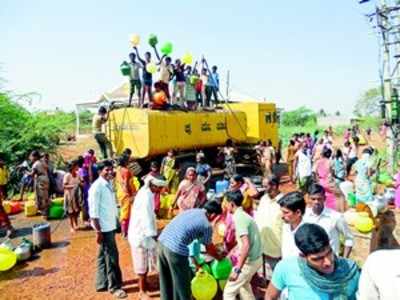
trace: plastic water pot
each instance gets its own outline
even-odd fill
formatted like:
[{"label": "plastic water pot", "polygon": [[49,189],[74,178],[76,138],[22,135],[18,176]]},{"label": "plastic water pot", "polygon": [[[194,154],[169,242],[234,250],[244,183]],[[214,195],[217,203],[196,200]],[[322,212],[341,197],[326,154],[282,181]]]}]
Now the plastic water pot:
[{"label": "plastic water pot", "polygon": [[217,261],[219,260],[214,260],[211,265],[211,267],[212,273],[215,279],[220,280],[224,280],[228,279],[230,274],[232,270],[232,265],[231,261],[227,258],[224,258],[224,259]]},{"label": "plastic water pot", "polygon": [[223,193],[227,191],[229,187],[229,181],[227,180],[220,180],[216,182],[216,194],[218,194]]},{"label": "plastic water pot", "polygon": [[6,248],[4,248],[0,247],[0,271],[6,271],[10,269],[16,264],[17,258],[16,254],[12,251]]},{"label": "plastic water pot", "polygon": [[64,208],[61,206],[56,205],[52,205],[49,209],[49,218],[52,219],[59,219],[63,218],[64,214]]},{"label": "plastic water pot", "polygon": [[369,214],[361,213],[360,213],[358,217],[355,221],[355,226],[358,231],[362,233],[369,233],[374,228],[374,224],[373,219],[372,219],[367,215]]},{"label": "plastic water pot", "polygon": [[216,280],[209,274],[205,271],[201,270],[196,273],[196,274],[191,283],[191,289],[193,297],[197,300],[212,300],[216,294],[218,286]]},{"label": "plastic water pot", "polygon": [[24,211],[25,216],[29,217],[30,216],[34,216],[36,215],[38,210],[37,209],[35,202],[30,200],[25,202]]}]

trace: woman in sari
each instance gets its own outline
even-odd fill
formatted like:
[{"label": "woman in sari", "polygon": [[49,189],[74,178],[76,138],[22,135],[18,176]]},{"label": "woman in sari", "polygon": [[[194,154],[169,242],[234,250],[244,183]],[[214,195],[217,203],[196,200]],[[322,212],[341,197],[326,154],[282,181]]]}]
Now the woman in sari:
[{"label": "woman in sari", "polygon": [[363,150],[361,158],[353,165],[353,174],[356,174],[355,182],[356,196],[358,202],[362,202],[364,203],[369,202],[373,200],[373,194],[371,178],[373,174],[371,157],[372,151],[368,148]]},{"label": "woman in sari", "polygon": [[133,183],[133,174],[129,168],[127,167],[129,162],[129,156],[122,156],[119,160],[119,167],[116,174],[116,189],[117,199],[120,206],[120,214],[121,232],[123,237],[126,237],[128,232],[129,223],[131,207],[136,191],[135,185]]},{"label": "woman in sari", "polygon": [[167,156],[162,160],[161,167],[160,172],[161,170],[161,175],[165,178],[167,182],[168,192],[172,194],[175,194],[177,190],[179,183],[179,177],[176,165],[177,165],[175,154],[175,151],[171,149],[170,151],[169,149]]},{"label": "woman in sari", "polygon": [[337,206],[335,194],[335,182],[332,174],[334,174],[330,158],[332,154],[332,150],[328,148],[324,148],[321,158],[317,160],[315,164],[314,171],[318,180],[319,184],[324,187],[325,191],[326,200],[325,205],[329,208],[334,209],[332,210],[337,210]]},{"label": "woman in sari", "polygon": [[40,156],[39,151],[35,150],[30,153],[30,159],[32,163],[32,171],[30,175],[34,178],[34,183],[35,199],[36,205],[38,209],[46,221],[48,216],[49,204],[50,206],[49,191],[50,185],[49,180],[47,166],[44,161],[40,160]]},{"label": "woman in sari", "polygon": [[241,191],[243,198],[242,206],[245,211],[250,215],[254,214],[253,213],[253,198],[254,198],[258,195],[258,191],[254,185],[248,178],[244,178],[243,176],[239,175],[234,175],[230,180],[230,186],[229,190],[232,191]]},{"label": "woman in sari", "polygon": [[189,209],[200,207],[205,203],[206,199],[205,188],[203,184],[197,180],[197,174],[195,168],[189,167],[186,171],[185,178],[179,185],[175,200],[172,206],[173,208],[177,205],[179,208],[179,213]]}]

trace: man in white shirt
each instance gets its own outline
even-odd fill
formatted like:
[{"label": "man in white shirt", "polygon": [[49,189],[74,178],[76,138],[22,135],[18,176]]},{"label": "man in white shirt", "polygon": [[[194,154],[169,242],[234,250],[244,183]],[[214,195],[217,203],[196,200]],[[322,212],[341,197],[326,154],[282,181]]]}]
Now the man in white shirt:
[{"label": "man in white shirt", "polygon": [[300,146],[299,150],[296,152],[295,157],[295,173],[298,180],[299,187],[303,192],[307,191],[308,187],[309,184],[311,180],[312,170],[312,165],[310,156],[307,154],[307,150],[304,143],[301,143]]},{"label": "man in white shirt", "polygon": [[289,193],[284,196],[279,200],[279,204],[281,208],[282,218],[285,223],[282,229],[282,249],[281,247],[282,258],[299,255],[300,252],[295,243],[294,236],[299,227],[303,224],[303,216],[305,212],[305,208],[306,206],[303,194],[297,191]]},{"label": "man in white shirt", "polygon": [[99,248],[97,260],[96,291],[110,291],[116,298],[126,298],[127,294],[121,289],[122,283],[122,277],[119,265],[119,256],[115,238],[115,232],[117,228],[117,223],[118,213],[115,196],[112,184],[113,175],[114,171],[112,162],[106,160],[97,165],[100,175],[98,179],[94,182],[89,190],[88,202],[89,206],[89,213],[92,225],[96,232],[97,241]]},{"label": "man in white shirt", "polygon": [[400,299],[400,249],[393,250],[379,250],[370,254],[363,266],[359,282],[358,294],[357,299],[360,300],[374,300],[378,299],[383,300],[394,300]]},{"label": "man in white shirt", "polygon": [[307,208],[304,218],[304,222],[317,224],[324,228],[329,237],[332,250],[337,255],[339,255],[340,249],[340,236],[344,236],[344,248],[343,257],[348,258],[351,252],[353,244],[353,236],[342,214],[329,208],[325,207],[325,190],[320,184],[312,184],[309,189],[309,196],[311,207]]},{"label": "man in white shirt", "polygon": [[262,243],[264,258],[267,264],[268,269],[270,269],[271,273],[281,258],[281,246],[282,228],[283,222],[281,217],[282,215],[279,203],[278,202],[283,196],[279,189],[280,178],[272,174],[271,176],[264,178],[262,184],[265,189],[266,193],[261,199],[254,216],[256,223],[259,229]]},{"label": "man in white shirt", "polygon": [[150,299],[147,293],[147,274],[156,264],[156,248],[157,244],[155,239],[157,235],[156,216],[154,210],[154,194],[160,192],[167,184],[163,177],[154,177],[150,175],[146,179],[145,185],[138,191],[130,213],[131,217],[128,232],[128,240],[130,244],[133,264],[135,273],[139,276],[139,299]]}]

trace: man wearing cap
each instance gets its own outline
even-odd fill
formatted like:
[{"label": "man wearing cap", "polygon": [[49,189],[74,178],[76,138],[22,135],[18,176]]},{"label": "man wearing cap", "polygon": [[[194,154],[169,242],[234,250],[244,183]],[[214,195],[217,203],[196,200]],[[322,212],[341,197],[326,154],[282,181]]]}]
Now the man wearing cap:
[{"label": "man wearing cap", "polygon": [[156,238],[157,234],[156,217],[154,210],[154,195],[160,192],[162,188],[167,184],[163,177],[159,176],[155,177],[150,175],[146,179],[145,184],[138,192],[130,212],[131,217],[128,232],[128,238],[131,248],[131,254],[135,272],[139,278],[139,287],[140,299],[150,299],[147,293],[146,279],[148,271],[155,268],[156,262]]}]

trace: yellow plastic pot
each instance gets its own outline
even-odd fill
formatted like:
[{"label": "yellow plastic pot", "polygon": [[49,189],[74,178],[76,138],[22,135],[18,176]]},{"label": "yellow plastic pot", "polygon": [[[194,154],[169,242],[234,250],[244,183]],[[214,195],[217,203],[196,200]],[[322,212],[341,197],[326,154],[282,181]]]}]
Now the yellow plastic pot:
[{"label": "yellow plastic pot", "polygon": [[196,273],[196,274],[191,283],[191,289],[193,297],[197,300],[212,300],[216,294],[218,286],[216,280],[209,274],[205,271],[201,270]]},{"label": "yellow plastic pot", "polygon": [[0,271],[6,271],[12,268],[16,263],[17,259],[17,255],[12,251],[8,249],[0,247]]},{"label": "yellow plastic pot", "polygon": [[374,226],[374,221],[365,213],[360,214],[358,217],[355,221],[355,226],[358,231],[362,233],[368,233],[373,230]]}]

